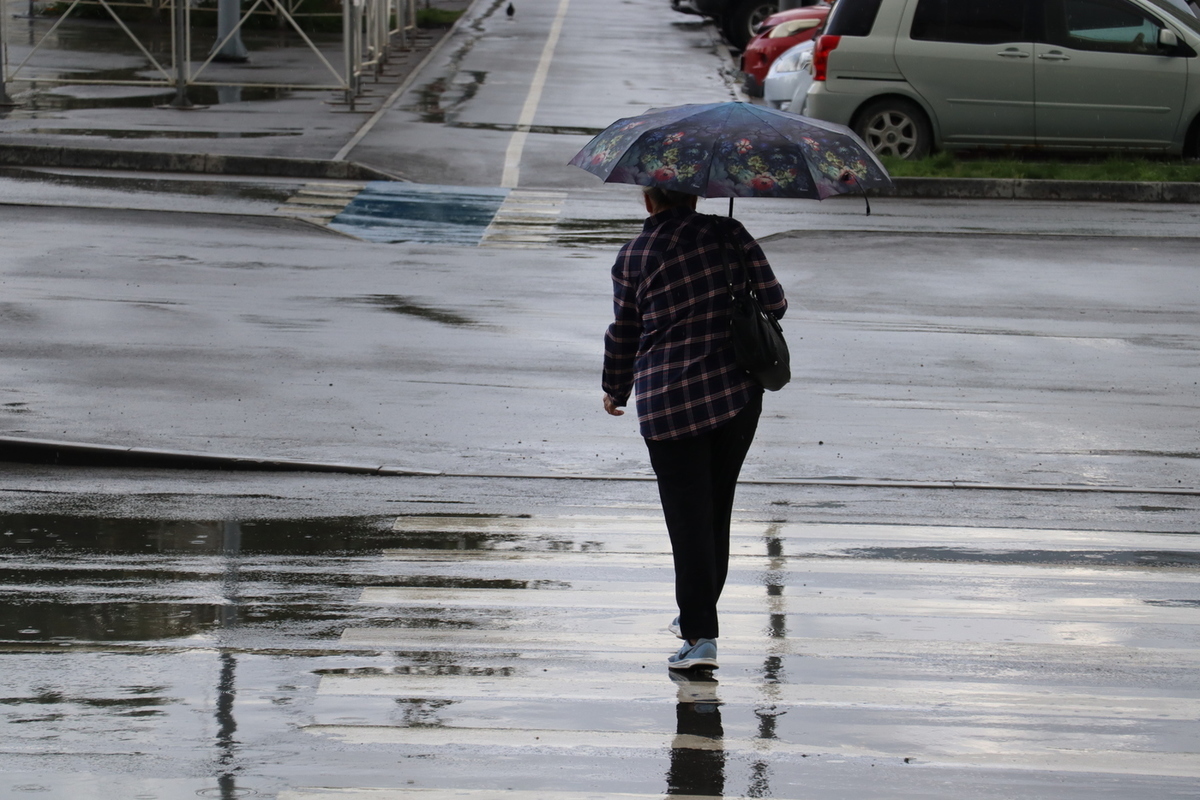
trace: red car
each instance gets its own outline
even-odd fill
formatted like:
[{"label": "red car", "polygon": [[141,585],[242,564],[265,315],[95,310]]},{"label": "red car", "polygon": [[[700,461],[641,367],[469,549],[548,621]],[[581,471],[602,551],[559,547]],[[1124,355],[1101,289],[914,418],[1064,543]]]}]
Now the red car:
[{"label": "red car", "polygon": [[759,28],[759,32],[749,42],[742,55],[740,67],[744,77],[744,92],[753,97],[763,96],[764,80],[771,65],[778,56],[795,45],[812,39],[821,28],[831,9],[830,5],[821,4],[780,12],[768,17]]}]

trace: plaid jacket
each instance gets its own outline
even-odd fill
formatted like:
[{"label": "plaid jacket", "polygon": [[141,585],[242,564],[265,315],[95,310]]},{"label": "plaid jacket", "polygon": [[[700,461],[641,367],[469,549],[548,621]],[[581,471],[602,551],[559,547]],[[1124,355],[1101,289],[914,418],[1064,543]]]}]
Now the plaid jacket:
[{"label": "plaid jacket", "polygon": [[[761,388],[735,363],[728,337],[730,302],[721,249],[723,235],[743,249],[753,285],[763,308],[782,318],[788,303],[760,247],[738,221],[676,207],[648,217],[642,233],[622,248],[612,269],[615,320],[606,331],[602,389],[623,406],[635,389],[641,435],[654,440],[685,438],[715,427],[736,415]],[[738,290],[745,280],[732,249],[728,253]]]}]

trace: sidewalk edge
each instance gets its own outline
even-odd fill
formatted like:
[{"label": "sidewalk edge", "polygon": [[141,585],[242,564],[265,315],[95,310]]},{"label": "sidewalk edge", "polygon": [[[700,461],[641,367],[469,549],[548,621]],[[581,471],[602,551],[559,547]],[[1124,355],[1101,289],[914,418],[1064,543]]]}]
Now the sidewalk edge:
[{"label": "sidewalk edge", "polygon": [[227,175],[251,177],[286,177],[320,179],[405,181],[402,177],[357,162],[299,158],[148,151],[113,150],[97,148],[73,148],[49,145],[10,144],[0,147],[0,167],[47,167]]},{"label": "sidewalk edge", "polygon": [[[404,477],[439,477],[444,478],[628,482],[653,482],[653,475],[516,474],[512,473],[455,473],[397,466],[281,459],[15,437],[0,436],[0,462],[84,467],[283,472],[312,472]],[[1200,497],[1200,488],[1181,487],[1177,488],[1074,484],[1009,484],[953,481],[913,480],[791,478],[741,479],[743,485],[948,490],[1168,495]]]}]

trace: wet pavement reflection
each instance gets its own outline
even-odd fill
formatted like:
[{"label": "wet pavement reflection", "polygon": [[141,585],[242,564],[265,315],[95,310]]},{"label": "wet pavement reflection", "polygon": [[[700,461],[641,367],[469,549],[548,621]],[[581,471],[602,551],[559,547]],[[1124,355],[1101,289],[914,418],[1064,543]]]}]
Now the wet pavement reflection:
[{"label": "wet pavement reflection", "polygon": [[[500,779],[516,793],[539,790],[720,797],[848,796],[842,788],[887,774],[921,797],[968,790],[1000,763],[1021,762],[1057,786],[1062,748],[1076,748],[1071,773],[1094,771],[1124,789],[1152,792],[1189,777],[1178,766],[1158,775],[1122,768],[1122,743],[1135,734],[1146,752],[1182,753],[1195,746],[1193,676],[1200,645],[1194,537],[739,522],[735,524],[719,671],[670,672],[664,667],[675,640],[659,628],[672,611],[671,562],[660,520],[653,517],[413,516],[187,521],[0,514],[0,748],[6,759],[0,790],[70,797],[102,773],[120,796],[151,798],[277,796],[284,800],[324,800],[364,788],[392,800],[420,790],[485,791]],[[944,765],[910,775],[912,763]]]}]

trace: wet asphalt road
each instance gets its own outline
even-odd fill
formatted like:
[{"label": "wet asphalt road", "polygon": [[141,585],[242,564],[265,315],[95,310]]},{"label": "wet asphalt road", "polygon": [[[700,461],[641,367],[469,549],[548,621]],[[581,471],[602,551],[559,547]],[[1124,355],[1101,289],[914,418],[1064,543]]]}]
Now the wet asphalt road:
[{"label": "wet asphalt road", "polygon": [[[601,413],[597,377],[612,250],[640,226],[636,196],[562,166],[592,128],[647,107],[729,96],[710,30],[649,0],[620,5],[525,0],[510,23],[499,4],[481,3],[390,110],[352,122],[303,97],[229,105],[208,117],[122,109],[0,119],[13,136],[95,141],[95,128],[166,132],[182,150],[332,157],[364,120],[375,119],[347,157],[469,194],[481,217],[368,219],[362,183],[41,170],[0,173],[0,434],[407,467],[440,474],[399,478],[0,466],[0,798],[278,797],[282,800],[644,797],[1195,798],[1200,759],[1196,674],[1200,653],[1196,368],[1198,310],[1193,207],[880,200],[867,218],[857,203],[738,202],[738,214],[764,244],[794,303],[786,326],[798,354],[796,384],[771,397],[739,498],[719,671],[670,678],[670,562],[642,446],[632,422]],[[630,43],[622,13],[655,27],[655,49]],[[530,116],[525,113],[542,64],[548,81]],[[559,49],[542,58],[558,19]],[[243,128],[275,136],[217,136]]]}]

